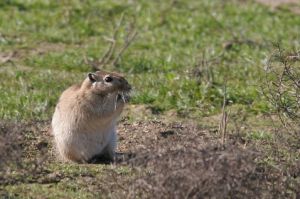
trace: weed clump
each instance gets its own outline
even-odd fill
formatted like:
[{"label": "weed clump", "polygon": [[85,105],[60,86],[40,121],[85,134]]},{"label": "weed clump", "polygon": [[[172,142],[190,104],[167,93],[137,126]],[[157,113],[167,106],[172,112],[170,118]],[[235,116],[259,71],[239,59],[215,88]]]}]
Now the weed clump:
[{"label": "weed clump", "polygon": [[262,88],[264,95],[275,112],[279,117],[283,124],[288,127],[296,128],[300,128],[300,62],[300,51],[294,51],[290,52],[281,48],[280,45],[276,45],[276,48],[274,52],[268,59],[265,66],[265,78],[264,85]]}]

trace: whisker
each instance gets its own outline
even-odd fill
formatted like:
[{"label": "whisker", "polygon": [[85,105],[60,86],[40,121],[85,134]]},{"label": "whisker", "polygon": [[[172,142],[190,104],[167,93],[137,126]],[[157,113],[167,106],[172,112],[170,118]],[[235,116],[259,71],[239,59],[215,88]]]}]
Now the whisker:
[{"label": "whisker", "polygon": [[124,103],[126,103],[124,95],[124,92],[122,92],[121,96]]},{"label": "whisker", "polygon": [[115,106],[115,111],[117,109],[117,105],[118,95],[118,93],[115,98],[115,102],[114,100],[115,104],[114,102]]}]

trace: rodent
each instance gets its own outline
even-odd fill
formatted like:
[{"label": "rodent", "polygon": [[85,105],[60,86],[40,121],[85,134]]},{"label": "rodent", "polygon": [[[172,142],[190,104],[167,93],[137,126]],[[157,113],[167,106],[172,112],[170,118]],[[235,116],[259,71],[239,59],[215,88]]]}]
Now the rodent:
[{"label": "rodent", "polygon": [[129,101],[130,96],[131,86],[123,76],[117,73],[102,71],[97,71],[93,73],[89,73],[80,85],[74,85],[65,90],[60,97],[52,118],[52,130],[56,147],[60,158],[64,161],[70,161],[80,163],[87,163],[96,156],[105,156],[112,160],[115,156],[115,152],[117,141],[116,122],[123,109],[125,104]]}]

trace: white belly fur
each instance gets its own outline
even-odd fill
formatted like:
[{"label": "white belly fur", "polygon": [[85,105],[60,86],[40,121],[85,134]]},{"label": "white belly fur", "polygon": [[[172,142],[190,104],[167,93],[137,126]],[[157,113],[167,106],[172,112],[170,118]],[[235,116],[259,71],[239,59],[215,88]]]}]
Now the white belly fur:
[{"label": "white belly fur", "polygon": [[89,121],[85,119],[84,124],[85,125],[76,123],[74,118],[69,115],[61,115],[58,110],[56,110],[53,117],[52,124],[52,128],[58,152],[63,160],[70,160],[78,162],[86,162],[94,156],[105,152],[106,148],[109,147],[110,151],[114,151],[116,146],[116,136],[115,121],[111,121],[108,123],[103,123],[103,120]]}]

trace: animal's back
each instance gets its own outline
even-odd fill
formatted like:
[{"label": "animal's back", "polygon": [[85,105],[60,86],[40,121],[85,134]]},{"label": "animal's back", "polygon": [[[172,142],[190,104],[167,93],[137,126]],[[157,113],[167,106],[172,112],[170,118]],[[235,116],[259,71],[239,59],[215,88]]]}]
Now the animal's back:
[{"label": "animal's back", "polygon": [[90,114],[84,106],[84,102],[81,102],[79,88],[77,85],[71,87],[64,91],[60,99],[55,111],[52,122],[53,132],[57,145],[58,153],[59,151],[61,157],[67,157],[64,159],[69,159],[76,162],[85,162],[89,160],[95,154],[100,151],[104,148],[104,143],[106,139],[105,135],[107,134],[105,131],[101,133],[101,122],[99,123],[96,118],[91,119]]}]

